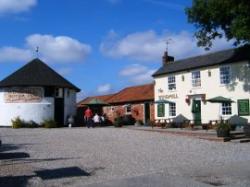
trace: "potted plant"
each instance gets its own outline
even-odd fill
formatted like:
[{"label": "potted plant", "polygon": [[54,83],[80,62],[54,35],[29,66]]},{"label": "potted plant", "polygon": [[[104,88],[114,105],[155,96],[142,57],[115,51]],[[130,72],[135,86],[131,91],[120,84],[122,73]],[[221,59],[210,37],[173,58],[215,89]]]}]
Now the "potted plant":
[{"label": "potted plant", "polygon": [[225,123],[219,123],[216,128],[217,136],[220,137],[228,137],[230,136],[230,132],[231,128],[229,124]]}]

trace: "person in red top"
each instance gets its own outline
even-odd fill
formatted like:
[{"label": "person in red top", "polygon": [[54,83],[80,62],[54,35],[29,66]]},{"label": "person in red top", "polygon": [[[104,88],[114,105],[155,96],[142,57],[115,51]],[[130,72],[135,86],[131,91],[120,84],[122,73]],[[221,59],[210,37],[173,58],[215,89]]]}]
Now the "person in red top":
[{"label": "person in red top", "polygon": [[84,118],[88,128],[91,126],[92,126],[92,118],[93,114],[91,109],[89,107],[85,110],[84,114]]}]

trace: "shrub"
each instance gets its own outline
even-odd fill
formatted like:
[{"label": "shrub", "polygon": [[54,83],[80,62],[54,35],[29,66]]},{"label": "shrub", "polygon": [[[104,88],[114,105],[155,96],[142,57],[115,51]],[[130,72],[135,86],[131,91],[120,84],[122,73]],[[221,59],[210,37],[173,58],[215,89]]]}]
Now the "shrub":
[{"label": "shrub", "polygon": [[39,127],[39,124],[32,120],[28,122],[24,122],[24,127],[29,128],[35,128]]},{"label": "shrub", "polygon": [[231,130],[231,126],[229,124],[225,123],[219,123],[216,128],[216,130],[220,130],[229,131]]},{"label": "shrub", "polygon": [[123,125],[134,125],[136,120],[134,120],[136,119],[131,116],[133,115],[125,115],[123,118]]},{"label": "shrub", "polygon": [[43,121],[42,126],[45,128],[57,128],[57,122],[56,124],[55,120],[51,119],[47,119]]},{"label": "shrub", "polygon": [[218,138],[219,137],[229,137],[230,136],[230,132],[231,128],[229,124],[225,123],[219,123],[216,128]]},{"label": "shrub", "polygon": [[25,126],[25,122],[24,121],[19,118],[21,117],[17,117],[11,120],[12,124],[12,128],[21,128]]},{"label": "shrub", "polygon": [[115,118],[114,122],[114,126],[117,127],[122,127],[123,123],[123,117],[119,116],[120,117]]}]

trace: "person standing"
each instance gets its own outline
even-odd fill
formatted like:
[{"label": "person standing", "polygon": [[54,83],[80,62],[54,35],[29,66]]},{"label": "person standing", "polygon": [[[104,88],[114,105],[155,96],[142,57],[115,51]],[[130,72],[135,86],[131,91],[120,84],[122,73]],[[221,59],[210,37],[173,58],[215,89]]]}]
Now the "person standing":
[{"label": "person standing", "polygon": [[85,110],[84,115],[85,122],[88,128],[91,126],[92,126],[92,118],[93,114],[91,109],[89,107]]},{"label": "person standing", "polygon": [[96,112],[93,118],[93,119],[95,126],[99,126],[101,121],[100,118],[100,117]]}]

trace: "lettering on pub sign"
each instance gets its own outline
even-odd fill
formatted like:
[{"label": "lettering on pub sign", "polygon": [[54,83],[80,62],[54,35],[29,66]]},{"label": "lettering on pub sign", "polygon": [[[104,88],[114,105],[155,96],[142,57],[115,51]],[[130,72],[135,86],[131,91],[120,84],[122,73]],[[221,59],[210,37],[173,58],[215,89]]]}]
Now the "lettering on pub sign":
[{"label": "lettering on pub sign", "polygon": [[42,88],[28,87],[30,88],[9,88],[5,89],[4,97],[5,103],[22,103],[39,102],[41,101],[43,96],[43,92]]},{"label": "lettering on pub sign", "polygon": [[163,100],[172,99],[177,99],[178,98],[177,94],[171,94],[167,95],[159,96],[159,100]]}]

